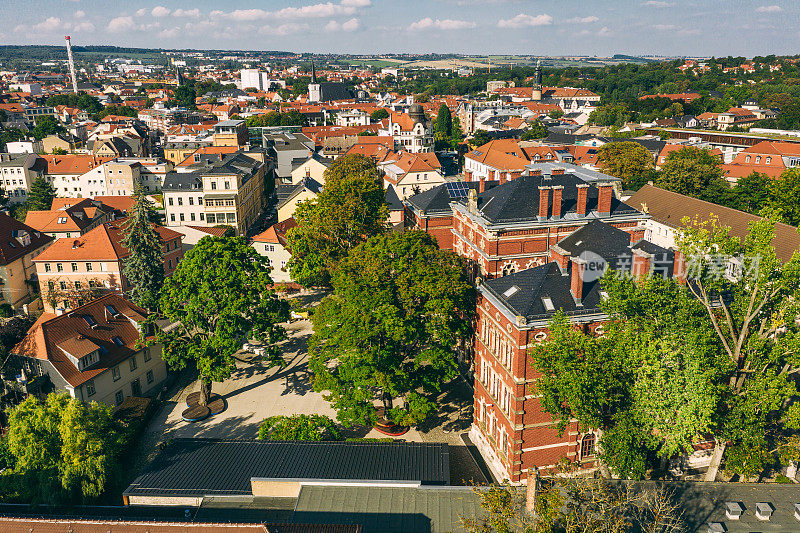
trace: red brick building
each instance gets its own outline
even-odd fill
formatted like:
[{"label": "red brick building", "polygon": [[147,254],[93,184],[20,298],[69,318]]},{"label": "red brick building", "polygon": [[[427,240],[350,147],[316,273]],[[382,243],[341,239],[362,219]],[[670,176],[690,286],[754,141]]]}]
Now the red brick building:
[{"label": "red brick building", "polygon": [[[488,278],[503,276],[547,263],[550,247],[588,222],[597,219],[634,234],[640,239],[644,234],[644,223],[648,216],[614,198],[614,184],[617,178],[571,166],[569,172],[551,165],[531,165],[523,176],[495,186],[480,180],[475,188],[470,182],[467,197],[452,200],[452,247],[457,253],[474,261],[481,276]],[[442,243],[447,240],[433,232],[446,225],[444,221],[427,220],[427,231],[433,233]]]},{"label": "red brick building", "polygon": [[598,280],[606,266],[638,275],[655,274],[672,275],[675,254],[640,238],[637,232],[629,233],[595,219],[551,247],[545,264],[479,283],[476,331],[474,344],[475,356],[474,417],[470,436],[496,477],[516,483],[524,481],[531,465],[546,470],[555,466],[562,457],[576,462],[586,469],[595,467],[598,432],[578,427],[577,422],[571,422],[560,436],[550,414],[542,410],[534,385],[539,376],[528,355],[530,348],[548,338],[550,322],[555,312],[563,310],[575,327],[587,334],[602,335],[607,317],[599,307],[604,295]]}]

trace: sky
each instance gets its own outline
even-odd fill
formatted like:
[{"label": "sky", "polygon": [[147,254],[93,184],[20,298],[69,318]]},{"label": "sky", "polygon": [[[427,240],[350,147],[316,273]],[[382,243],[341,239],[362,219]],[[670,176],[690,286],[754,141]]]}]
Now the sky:
[{"label": "sky", "polygon": [[800,1],[796,0],[413,0],[193,0],[155,0],[124,2],[117,0],[0,0],[0,44],[64,44],[64,36],[70,34],[74,45],[96,44],[156,48],[277,50],[299,52],[371,54],[376,53],[440,53],[610,56],[616,53],[636,55],[701,56],[792,54],[800,53]]}]

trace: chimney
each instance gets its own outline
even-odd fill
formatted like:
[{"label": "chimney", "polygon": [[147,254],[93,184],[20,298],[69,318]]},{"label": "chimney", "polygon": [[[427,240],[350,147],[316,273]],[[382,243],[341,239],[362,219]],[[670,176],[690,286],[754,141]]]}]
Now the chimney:
[{"label": "chimney", "polygon": [[598,215],[602,216],[606,216],[610,215],[611,207],[611,201],[613,194],[613,185],[610,183],[604,183],[596,185],[599,191],[598,198]]},{"label": "chimney", "polygon": [[485,181],[482,177],[479,179],[478,188],[478,193],[482,193],[485,191],[485,187],[486,185]]},{"label": "chimney", "polygon": [[465,181],[467,182],[471,182],[472,180],[472,171],[467,170],[466,169],[464,173],[465,177]]},{"label": "chimney", "polygon": [[563,168],[553,168],[551,171],[551,175],[561,175],[565,174],[565,169]]},{"label": "chimney", "polygon": [[576,211],[579,216],[585,216],[587,212],[587,201],[588,191],[589,185],[584,183],[577,185],[577,202]]},{"label": "chimney", "polygon": [[576,257],[571,259],[574,264],[571,270],[571,291],[572,295],[575,300],[577,305],[581,305],[582,300],[583,282],[583,275],[586,264],[585,260]]},{"label": "chimney", "polygon": [[555,219],[561,218],[562,210],[562,202],[563,186],[559,185],[557,186],[553,186],[552,215]]},{"label": "chimney", "polygon": [[682,253],[678,248],[674,252],[673,277],[681,284],[685,284],[687,279],[686,270],[686,263],[684,257]]},{"label": "chimney", "polygon": [[633,249],[632,272],[634,278],[643,280],[650,276],[652,265],[652,255],[639,249]]},{"label": "chimney", "polygon": [[570,261],[570,254],[565,250],[556,244],[556,245],[551,246],[549,254],[551,261],[558,263],[560,269],[563,275],[567,273]]},{"label": "chimney", "polygon": [[504,185],[502,184],[506,183],[506,177],[505,173],[498,173],[500,172],[496,173],[496,177],[497,175],[499,180],[499,185]]},{"label": "chimney", "polygon": [[526,510],[530,516],[535,516],[536,512],[536,499],[538,495],[540,481],[538,467],[534,465],[529,468],[528,473],[526,496]]},{"label": "chimney", "polygon": [[539,186],[539,206],[538,217],[539,221],[547,219],[549,211],[549,193],[550,187],[546,186]]}]

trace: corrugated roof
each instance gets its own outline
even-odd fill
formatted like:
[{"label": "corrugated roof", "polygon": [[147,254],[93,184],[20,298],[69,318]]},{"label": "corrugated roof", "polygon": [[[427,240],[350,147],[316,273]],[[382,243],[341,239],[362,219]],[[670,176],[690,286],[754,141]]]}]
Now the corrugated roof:
[{"label": "corrugated roof", "polygon": [[369,480],[375,482],[417,482],[434,485],[447,485],[450,481],[448,444],[393,442],[389,443],[357,442],[305,442],[203,439],[175,439],[124,492],[129,495],[251,495],[251,478],[317,480]]}]

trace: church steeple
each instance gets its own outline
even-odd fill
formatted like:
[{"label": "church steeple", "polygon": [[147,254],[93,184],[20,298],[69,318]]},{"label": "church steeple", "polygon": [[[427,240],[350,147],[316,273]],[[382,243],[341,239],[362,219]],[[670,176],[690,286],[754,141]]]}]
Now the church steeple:
[{"label": "church steeple", "polygon": [[312,59],[312,64],[311,83],[312,83],[316,84],[317,82],[315,68],[315,64],[313,60]]},{"label": "church steeple", "polygon": [[542,87],[541,64],[541,60],[537,60],[537,63],[534,76],[533,95],[533,101],[542,101]]}]

